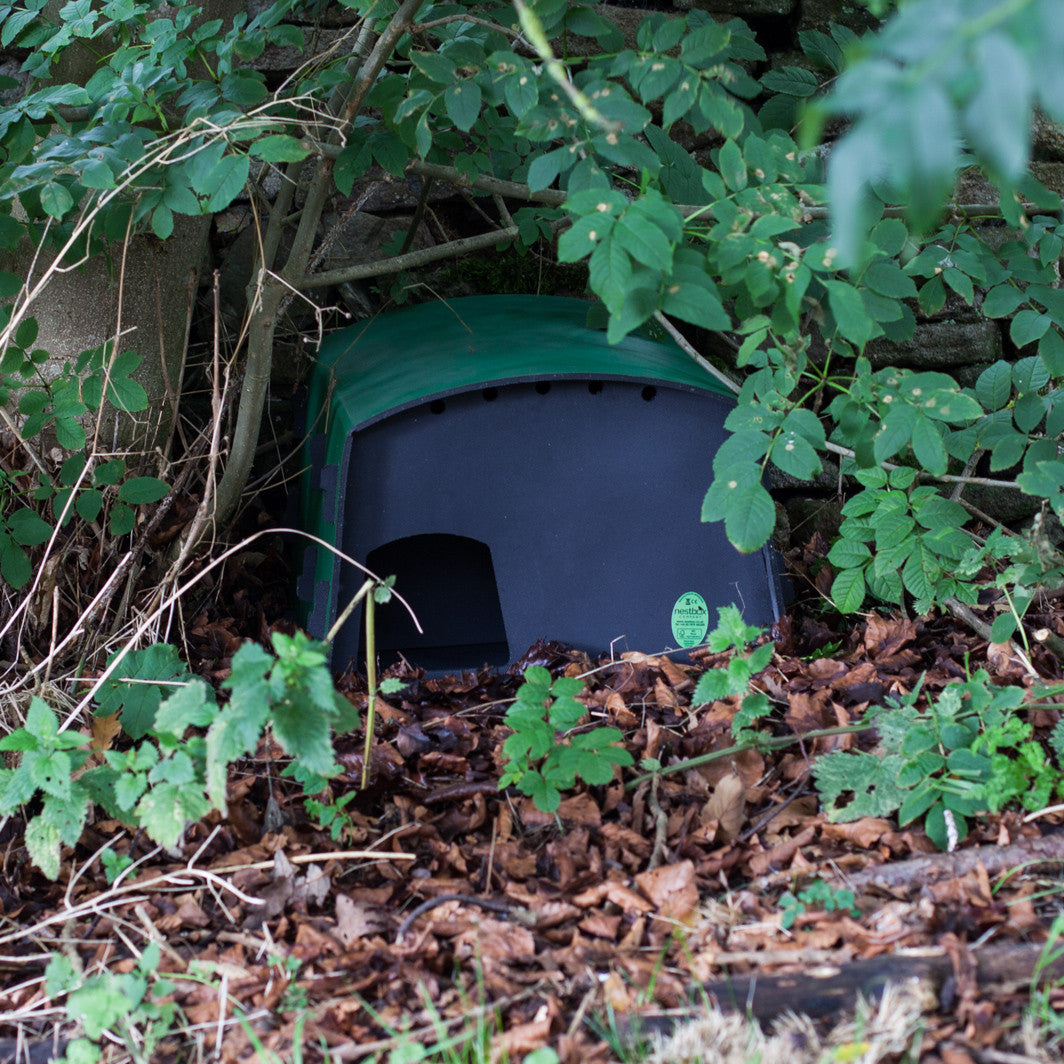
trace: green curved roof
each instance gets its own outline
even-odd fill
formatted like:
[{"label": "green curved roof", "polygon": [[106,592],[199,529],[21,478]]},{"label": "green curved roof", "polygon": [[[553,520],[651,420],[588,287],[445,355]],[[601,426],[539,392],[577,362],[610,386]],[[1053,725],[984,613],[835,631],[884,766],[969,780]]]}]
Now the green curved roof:
[{"label": "green curved roof", "polygon": [[383,315],[371,321],[334,332],[322,344],[310,385],[310,411],[321,411],[328,401],[331,416],[340,418],[349,432],[405,408],[486,385],[557,379],[628,379],[730,394],[676,346],[631,334],[612,347],[606,341],[606,332],[588,328],[586,321],[591,304],[579,299],[519,295],[474,297],[432,302]]}]

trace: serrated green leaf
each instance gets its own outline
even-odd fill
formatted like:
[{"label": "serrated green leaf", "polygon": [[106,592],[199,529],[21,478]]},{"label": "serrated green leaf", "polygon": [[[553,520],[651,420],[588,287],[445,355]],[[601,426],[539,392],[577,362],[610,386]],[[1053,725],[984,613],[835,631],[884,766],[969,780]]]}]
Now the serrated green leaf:
[{"label": "serrated green leaf", "polygon": [[[879,817],[888,816],[896,811],[907,793],[896,784],[897,776],[905,761],[898,754],[881,757],[861,751],[853,752],[836,752],[820,757],[814,762],[813,771],[824,806],[831,822],[852,821],[868,816]],[[853,799],[843,808],[837,804],[842,796],[853,792]]]},{"label": "serrated green leaf", "polygon": [[810,97],[816,93],[819,87],[819,83],[815,74],[803,68],[792,66],[785,66],[768,71],[760,80],[764,88],[771,92],[781,93],[800,98]]},{"label": "serrated green leaf", "polygon": [[1012,284],[1006,283],[996,286],[988,291],[983,299],[982,310],[983,314],[988,317],[1004,317],[1012,314],[1021,306],[1027,302],[1027,297],[1023,290]]},{"label": "serrated green leaf", "polygon": [[976,382],[975,389],[977,397],[987,411],[1001,410],[1010,400],[1012,393],[1012,375],[1011,366],[1005,360],[999,360],[983,371]]},{"label": "serrated green leaf", "polygon": [[859,292],[849,284],[840,281],[824,280],[823,283],[828,292],[829,304],[839,332],[843,337],[856,345],[859,350],[877,333],[878,327],[867,313]]},{"label": "serrated green leaf", "polygon": [[770,460],[783,472],[800,480],[812,480],[821,469],[821,461],[817,452],[803,436],[795,432],[784,431],[777,436],[773,443]]},{"label": "serrated green leaf", "polygon": [[909,444],[917,417],[918,411],[910,405],[902,402],[895,402],[891,406],[876,432],[873,441],[873,452],[876,462],[882,463],[893,457]]},{"label": "serrated green leaf", "polygon": [[910,277],[904,273],[895,262],[879,259],[872,262],[864,273],[862,280],[872,291],[891,299],[915,298],[917,293],[916,285]]},{"label": "serrated green leaf", "polygon": [[948,465],[948,457],[941,434],[933,421],[918,411],[912,432],[912,448],[915,457],[923,469],[935,475],[941,475],[946,472]]},{"label": "serrated green leaf", "polygon": [[444,104],[448,116],[457,128],[465,132],[471,129],[479,116],[482,102],[482,93],[479,85],[473,80],[463,80],[448,86],[444,93]]},{"label": "serrated green leaf", "polygon": [[731,543],[743,553],[749,553],[759,549],[769,540],[775,525],[775,507],[771,497],[760,481],[760,468],[738,470],[731,476],[715,478],[703,501],[701,517],[704,522],[724,520],[726,533]]},{"label": "serrated green leaf", "polygon": [[748,180],[747,168],[740,149],[735,141],[728,139],[719,151],[718,162],[720,173],[729,189],[736,191],[741,190],[746,187]]},{"label": "serrated green leaf", "polygon": [[1025,309],[1017,312],[1010,325],[1010,337],[1015,345],[1020,348],[1039,340],[1045,334],[1052,324],[1051,316],[1029,309]]},{"label": "serrated green leaf", "polygon": [[170,488],[164,481],[154,477],[135,477],[125,481],[119,486],[118,495],[121,500],[131,505],[137,505],[153,503],[161,500],[169,494]]},{"label": "serrated green leaf", "polygon": [[309,153],[309,149],[298,138],[285,134],[269,134],[252,143],[248,149],[250,154],[271,163],[294,162],[304,159]]},{"label": "serrated green leaf", "polygon": [[837,609],[844,614],[856,612],[863,605],[866,594],[866,585],[863,568],[853,568],[843,570],[837,574],[832,584],[831,597]]}]

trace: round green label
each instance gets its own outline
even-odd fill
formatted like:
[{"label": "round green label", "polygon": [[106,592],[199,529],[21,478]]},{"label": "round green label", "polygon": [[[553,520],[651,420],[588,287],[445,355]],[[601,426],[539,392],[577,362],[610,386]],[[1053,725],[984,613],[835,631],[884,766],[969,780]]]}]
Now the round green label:
[{"label": "round green label", "polygon": [[671,623],[673,636],[679,647],[693,647],[703,642],[708,631],[709,615],[705,600],[696,592],[687,592],[680,596],[673,607]]}]

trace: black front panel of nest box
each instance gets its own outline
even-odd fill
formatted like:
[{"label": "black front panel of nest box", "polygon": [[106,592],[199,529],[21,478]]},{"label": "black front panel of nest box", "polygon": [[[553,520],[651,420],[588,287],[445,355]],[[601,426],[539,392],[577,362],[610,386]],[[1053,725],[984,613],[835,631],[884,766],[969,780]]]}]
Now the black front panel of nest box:
[{"label": "black front panel of nest box", "polygon": [[[716,606],[737,603],[749,623],[769,624],[777,615],[777,588],[766,551],[742,556],[727,542],[722,525],[700,522],[701,502],[712,478],[712,457],[724,438],[723,422],[732,404],[713,393],[629,381],[559,381],[483,388],[398,413],[353,434],[342,508],[341,548],[382,576],[396,574],[396,587],[411,603],[426,631],[420,636],[395,602],[376,609],[377,647],[383,665],[402,653],[415,665],[438,670],[505,664],[519,659],[536,639],[553,639],[597,654],[634,648],[651,654],[673,645],[671,609],[684,592],[698,591],[709,605],[712,626]],[[353,617],[334,644],[334,666],[361,659],[359,624]],[[344,568],[337,605],[341,610],[358,589],[360,575]]]}]

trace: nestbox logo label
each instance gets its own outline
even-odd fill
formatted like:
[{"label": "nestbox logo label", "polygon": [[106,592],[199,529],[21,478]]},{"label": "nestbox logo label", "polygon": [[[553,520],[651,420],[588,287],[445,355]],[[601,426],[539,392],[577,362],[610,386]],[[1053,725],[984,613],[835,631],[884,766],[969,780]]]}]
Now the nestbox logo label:
[{"label": "nestbox logo label", "polygon": [[696,592],[687,592],[680,596],[673,607],[671,623],[673,636],[679,647],[693,647],[703,642],[708,631],[709,615],[706,603],[702,596]]}]

